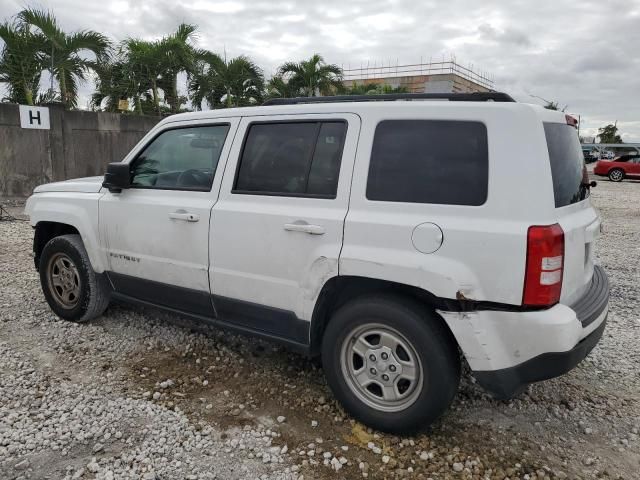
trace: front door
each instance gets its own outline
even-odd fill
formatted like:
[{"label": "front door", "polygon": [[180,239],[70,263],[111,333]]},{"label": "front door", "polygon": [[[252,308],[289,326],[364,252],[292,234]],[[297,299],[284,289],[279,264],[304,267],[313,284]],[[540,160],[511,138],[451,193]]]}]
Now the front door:
[{"label": "front door", "polygon": [[208,270],[209,260],[208,241],[211,210],[216,201],[225,161],[239,120],[231,118],[193,125],[169,124],[149,141],[131,161],[131,187],[119,193],[107,193],[99,200],[99,220],[102,246],[107,259],[110,279],[119,294],[177,309],[208,316],[214,315],[210,297]]},{"label": "front door", "polygon": [[221,319],[229,319],[242,326],[302,343],[308,342],[308,325],[316,298],[325,281],[338,274],[338,260],[342,244],[344,219],[347,213],[351,175],[360,125],[359,117],[351,114],[304,115],[243,118],[234,144],[221,189],[220,198],[213,210],[211,244],[211,286],[217,311]]}]

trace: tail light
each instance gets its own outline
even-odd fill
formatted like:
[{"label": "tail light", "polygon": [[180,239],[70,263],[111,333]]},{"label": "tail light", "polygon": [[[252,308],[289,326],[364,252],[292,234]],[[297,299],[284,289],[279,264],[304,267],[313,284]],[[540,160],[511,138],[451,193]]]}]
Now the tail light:
[{"label": "tail light", "polygon": [[567,124],[577,128],[578,124],[578,119],[570,115],[566,114],[565,115],[565,119]]},{"label": "tail light", "polygon": [[527,237],[527,253],[523,300],[523,305],[530,306],[550,306],[559,302],[562,284],[564,261],[564,232],[558,223],[550,226],[529,226]]}]

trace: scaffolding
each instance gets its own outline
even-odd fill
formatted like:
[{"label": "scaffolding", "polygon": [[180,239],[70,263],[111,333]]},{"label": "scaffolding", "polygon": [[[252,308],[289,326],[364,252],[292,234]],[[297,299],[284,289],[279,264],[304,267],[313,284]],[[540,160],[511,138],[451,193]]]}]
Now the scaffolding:
[{"label": "scaffolding", "polygon": [[402,79],[406,77],[429,77],[435,75],[454,75],[480,86],[487,90],[494,90],[495,82],[493,76],[485,72],[474,70],[473,64],[466,67],[460,64],[454,59],[448,60],[423,62],[421,58],[420,63],[408,64],[399,64],[397,60],[394,66],[391,62],[385,63],[368,62],[357,67],[352,67],[351,64],[342,65],[343,76],[344,82],[358,82],[379,81],[385,79]]}]

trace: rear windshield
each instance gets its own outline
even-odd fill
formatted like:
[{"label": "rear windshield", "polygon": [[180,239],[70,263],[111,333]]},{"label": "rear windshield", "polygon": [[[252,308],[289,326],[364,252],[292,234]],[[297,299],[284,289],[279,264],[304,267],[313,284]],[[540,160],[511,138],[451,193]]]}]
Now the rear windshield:
[{"label": "rear windshield", "polygon": [[562,207],[573,204],[585,199],[588,194],[588,190],[583,184],[583,172],[584,160],[576,129],[572,126],[560,123],[544,123],[544,127],[550,161],[556,208]]}]

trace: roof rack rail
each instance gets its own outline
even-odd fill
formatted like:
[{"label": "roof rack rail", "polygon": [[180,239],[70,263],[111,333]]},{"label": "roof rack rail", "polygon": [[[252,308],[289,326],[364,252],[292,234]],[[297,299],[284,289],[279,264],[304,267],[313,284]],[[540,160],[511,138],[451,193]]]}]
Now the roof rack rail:
[{"label": "roof rack rail", "polygon": [[290,105],[299,104],[322,103],[357,102],[382,101],[397,101],[428,100],[473,101],[516,102],[511,96],[502,92],[473,92],[471,93],[403,93],[372,95],[344,95],[313,97],[277,98],[267,100],[261,104],[265,106],[274,105]]}]

